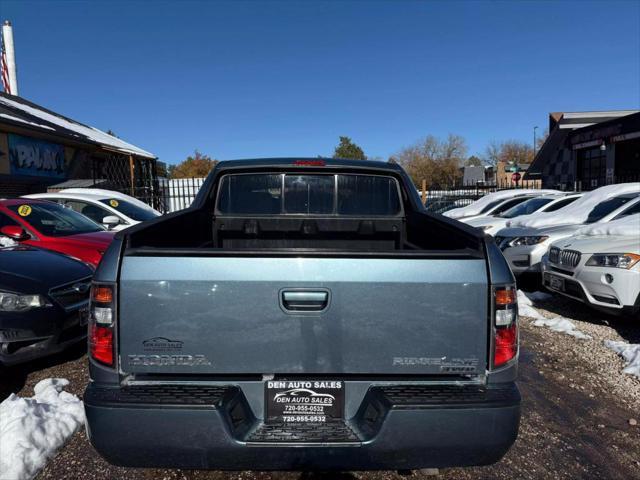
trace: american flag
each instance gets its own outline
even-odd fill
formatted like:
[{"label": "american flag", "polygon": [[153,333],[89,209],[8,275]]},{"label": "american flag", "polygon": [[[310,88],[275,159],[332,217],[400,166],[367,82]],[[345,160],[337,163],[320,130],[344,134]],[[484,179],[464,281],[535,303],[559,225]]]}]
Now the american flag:
[{"label": "american flag", "polygon": [[0,47],[1,51],[0,62],[1,77],[3,88],[5,92],[11,94],[11,89],[9,81],[9,77],[7,61],[5,48],[4,43],[3,35],[0,34]]}]

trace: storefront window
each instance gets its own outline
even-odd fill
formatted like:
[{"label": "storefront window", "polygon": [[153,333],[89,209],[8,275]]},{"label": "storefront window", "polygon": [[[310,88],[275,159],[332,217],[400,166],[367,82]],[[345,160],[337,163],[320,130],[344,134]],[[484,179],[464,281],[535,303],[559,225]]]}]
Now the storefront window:
[{"label": "storefront window", "polygon": [[596,148],[578,150],[578,175],[579,179],[582,183],[582,189],[596,188],[606,184],[606,150],[601,150],[599,146]]}]

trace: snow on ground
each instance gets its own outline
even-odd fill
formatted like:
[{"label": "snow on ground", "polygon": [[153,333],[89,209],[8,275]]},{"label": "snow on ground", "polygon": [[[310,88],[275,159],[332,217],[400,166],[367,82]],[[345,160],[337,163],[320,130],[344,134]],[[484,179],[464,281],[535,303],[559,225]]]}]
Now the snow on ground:
[{"label": "snow on ground", "polygon": [[469,205],[447,211],[443,215],[452,218],[459,218],[465,216],[477,215],[480,214],[484,207],[497,200],[504,199],[528,193],[551,194],[562,193],[556,190],[540,189],[510,189],[490,193],[482,197],[478,200]]},{"label": "snow on ground", "polygon": [[630,344],[625,342],[619,341],[605,340],[604,342],[605,346],[609,348],[621,356],[627,363],[626,367],[623,369],[623,373],[634,375],[640,379],[640,344]]},{"label": "snow on ground", "polygon": [[577,200],[569,205],[555,212],[540,212],[529,215],[520,219],[516,218],[510,222],[510,227],[544,227],[557,225],[574,224],[581,224],[585,222],[592,209],[598,204],[612,197],[627,193],[631,193],[640,191],[640,182],[633,183],[617,184],[602,187],[587,193]]},{"label": "snow on ground", "polygon": [[543,301],[551,298],[551,295],[541,292],[526,293],[518,289],[518,311],[521,316],[529,317],[534,320],[533,325],[541,327],[545,326],[554,331],[573,336],[580,339],[591,339],[592,337],[577,329],[576,325],[570,320],[564,317],[560,316],[549,318],[544,317],[537,309],[533,307],[533,303]]},{"label": "snow on ground", "polygon": [[85,419],[83,403],[74,395],[62,390],[69,384],[68,380],[60,378],[50,378],[38,382],[34,388],[35,395],[28,399],[12,394],[0,404],[0,475],[3,480],[23,480],[33,478],[59,448],[63,446],[73,433],[84,424]]},{"label": "snow on ground", "polygon": [[0,235],[0,247],[12,247],[17,245],[18,243],[12,239],[8,237]]},{"label": "snow on ground", "polygon": [[640,214],[632,214],[609,222],[592,224],[581,228],[577,230],[574,236],[629,236],[637,238],[640,238]]},{"label": "snow on ground", "polygon": [[545,326],[551,329],[551,330],[573,336],[580,339],[591,339],[592,337],[577,329],[575,324],[567,318],[559,316],[554,318],[548,319],[543,317],[535,320],[533,323],[534,326]]}]

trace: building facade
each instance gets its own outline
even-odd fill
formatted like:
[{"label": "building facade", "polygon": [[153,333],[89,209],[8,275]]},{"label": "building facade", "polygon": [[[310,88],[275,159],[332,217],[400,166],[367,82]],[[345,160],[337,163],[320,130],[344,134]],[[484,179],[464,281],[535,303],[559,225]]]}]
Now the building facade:
[{"label": "building facade", "polygon": [[0,198],[42,192],[62,186],[88,187],[97,186],[121,191],[153,203],[154,193],[157,189],[156,160],[155,155],[109,134],[58,114],[19,97],[0,92]]},{"label": "building facade", "polygon": [[565,190],[591,190],[607,184],[640,181],[640,112],[631,110],[619,111],[551,113],[548,138],[537,153],[533,162],[525,175],[525,179],[540,179],[544,188],[555,188]]}]

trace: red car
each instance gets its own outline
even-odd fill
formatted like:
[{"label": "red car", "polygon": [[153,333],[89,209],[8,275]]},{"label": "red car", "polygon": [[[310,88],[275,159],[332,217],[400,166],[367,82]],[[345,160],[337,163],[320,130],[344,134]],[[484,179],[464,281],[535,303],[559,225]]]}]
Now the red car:
[{"label": "red car", "polygon": [[41,200],[19,198],[17,199],[0,200],[0,234],[11,238],[22,243],[62,253],[82,261],[90,265],[95,269],[113,238],[115,232],[108,232],[102,227],[83,215],[55,203]]}]

